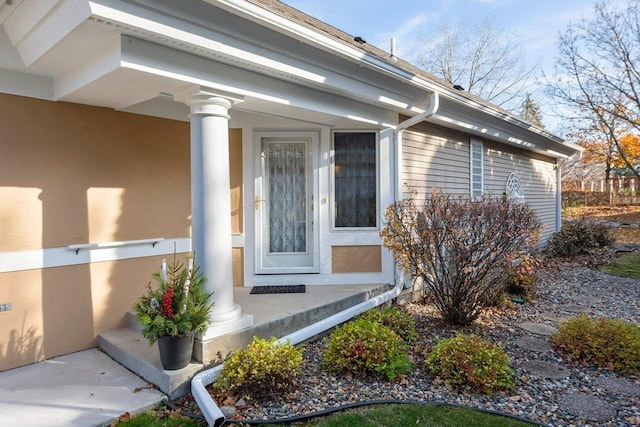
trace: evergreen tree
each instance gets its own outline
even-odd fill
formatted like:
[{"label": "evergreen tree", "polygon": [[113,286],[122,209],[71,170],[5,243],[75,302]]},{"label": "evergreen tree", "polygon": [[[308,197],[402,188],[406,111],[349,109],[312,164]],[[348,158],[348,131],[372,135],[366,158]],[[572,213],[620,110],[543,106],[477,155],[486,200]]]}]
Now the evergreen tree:
[{"label": "evergreen tree", "polygon": [[527,94],[526,98],[522,106],[521,117],[528,122],[540,128],[544,128],[539,108],[537,104],[533,100],[530,94]]}]

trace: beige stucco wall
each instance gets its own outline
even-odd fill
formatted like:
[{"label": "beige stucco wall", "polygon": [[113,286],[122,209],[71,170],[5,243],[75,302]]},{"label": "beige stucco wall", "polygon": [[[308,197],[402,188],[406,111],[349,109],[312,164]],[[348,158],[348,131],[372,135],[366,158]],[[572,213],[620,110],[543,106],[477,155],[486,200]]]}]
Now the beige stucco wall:
[{"label": "beige stucco wall", "polygon": [[[52,248],[84,243],[134,240],[158,237],[177,238],[190,236],[190,192],[189,123],[118,112],[109,109],[0,94],[0,210],[0,253]],[[123,326],[126,312],[152,279],[151,273],[159,268],[161,256],[4,273],[0,273],[0,303],[12,303],[12,311],[0,312],[0,371],[59,355],[95,346],[97,333]],[[233,232],[242,232],[242,206],[241,131],[232,129],[232,186]],[[242,263],[242,256],[234,256],[235,263]],[[234,265],[234,271],[242,272],[242,268]],[[241,283],[242,277],[233,280]]]}]

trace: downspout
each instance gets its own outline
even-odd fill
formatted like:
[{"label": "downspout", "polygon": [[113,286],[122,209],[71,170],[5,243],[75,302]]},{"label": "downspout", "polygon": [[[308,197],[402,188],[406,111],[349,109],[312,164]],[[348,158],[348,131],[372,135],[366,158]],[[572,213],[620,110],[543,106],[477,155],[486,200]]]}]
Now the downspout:
[{"label": "downspout", "polygon": [[561,181],[562,175],[562,165],[564,164],[564,160],[556,159],[556,232],[560,232],[562,227],[562,185]]},{"label": "downspout", "polygon": [[394,200],[398,201],[402,199],[402,135],[404,130],[425,120],[437,113],[439,106],[439,97],[438,93],[434,91],[431,95],[428,109],[422,113],[406,120],[398,124],[395,130],[394,176],[395,180],[394,196]]},{"label": "downspout", "polygon": [[[394,164],[394,201],[402,201],[402,137],[404,130],[410,127],[422,122],[437,113],[439,106],[439,94],[435,91],[431,93],[429,107],[424,112],[406,120],[398,124],[395,129]],[[405,275],[403,269],[394,264],[397,280],[400,284],[408,289],[411,285],[411,281],[408,275]]]},{"label": "downspout", "polygon": [[[288,342],[294,346],[349,320],[362,312],[381,305],[397,297],[405,286],[401,274],[397,274],[395,286],[382,294],[344,310],[320,321],[280,338],[276,343],[280,344]],[[223,368],[223,363],[219,365],[196,374],[191,381],[191,391],[209,426],[218,427],[225,423],[225,417],[205,388],[214,382]],[[396,140],[394,165],[395,179],[394,200],[400,200],[402,196],[400,183],[401,179],[401,140],[403,130],[423,121],[435,114],[439,106],[439,97],[436,92],[432,92],[429,108],[424,112],[401,123],[395,129]]]}]

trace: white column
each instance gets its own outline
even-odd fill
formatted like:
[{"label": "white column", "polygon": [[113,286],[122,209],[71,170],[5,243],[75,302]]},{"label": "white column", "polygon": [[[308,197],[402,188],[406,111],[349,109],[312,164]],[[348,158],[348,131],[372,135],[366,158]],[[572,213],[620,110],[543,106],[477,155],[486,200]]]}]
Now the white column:
[{"label": "white column", "polygon": [[230,117],[228,111],[236,100],[216,94],[201,91],[188,97],[185,101],[191,110],[191,174],[192,246],[195,262],[207,279],[205,287],[209,292],[213,292],[214,304],[211,317],[212,322],[203,340],[248,327],[253,324],[252,316],[243,314],[240,306],[234,302],[233,292],[232,245],[230,193],[230,176],[228,122]]}]

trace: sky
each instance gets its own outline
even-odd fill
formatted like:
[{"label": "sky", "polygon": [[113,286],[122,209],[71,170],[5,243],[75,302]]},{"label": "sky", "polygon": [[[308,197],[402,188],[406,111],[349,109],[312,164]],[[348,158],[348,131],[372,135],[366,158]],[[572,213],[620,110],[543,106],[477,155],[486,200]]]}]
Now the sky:
[{"label": "sky", "polygon": [[[548,75],[553,73],[553,65],[557,50],[557,37],[571,22],[575,23],[591,16],[596,0],[281,0],[286,4],[355,36],[360,36],[377,47],[389,51],[391,36],[396,38],[396,55],[412,62],[426,41],[426,34],[429,28],[438,28],[445,24],[457,25],[461,22],[479,22],[488,17],[504,29],[504,33],[517,35],[521,38],[520,45],[527,67],[535,67]],[[544,97],[541,92],[533,97],[541,107],[545,124],[553,121],[551,109],[545,99],[535,99]]]}]

